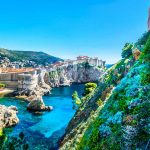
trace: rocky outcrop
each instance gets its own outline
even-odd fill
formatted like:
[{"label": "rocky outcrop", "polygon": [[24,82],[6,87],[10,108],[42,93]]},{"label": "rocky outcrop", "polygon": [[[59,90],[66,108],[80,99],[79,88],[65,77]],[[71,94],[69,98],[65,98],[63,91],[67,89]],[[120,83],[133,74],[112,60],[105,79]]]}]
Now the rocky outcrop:
[{"label": "rocky outcrop", "polygon": [[51,87],[47,84],[45,82],[44,77],[46,73],[45,71],[41,72],[38,76],[38,80],[37,85],[35,88],[31,89],[26,89],[18,91],[12,94],[18,98],[23,99],[29,102],[27,109],[29,110],[36,111],[48,111],[52,110],[52,107],[50,106],[45,106],[45,105],[42,98],[43,95],[46,95],[50,93]]},{"label": "rocky outcrop", "polygon": [[36,100],[32,100],[28,105],[27,108],[28,110],[37,111],[50,111],[54,108],[51,106],[45,106],[44,102],[43,101],[42,97],[37,97],[37,99]]},{"label": "rocky outcrop", "polygon": [[23,96],[21,95],[27,96],[29,97],[34,95],[37,96],[42,96],[48,94],[49,94],[49,93],[51,89],[51,87],[47,84],[45,82],[44,77],[46,73],[44,70],[40,70],[42,71],[38,73],[37,78],[36,85],[33,87],[28,88],[24,89],[20,89],[13,94],[16,96]]},{"label": "rocky outcrop", "polygon": [[51,87],[67,86],[71,84],[72,83],[80,83],[93,82],[99,80],[99,79],[105,71],[104,68],[100,68],[95,66],[93,66],[87,63],[78,63],[80,64],[75,64],[64,66],[58,67],[53,70],[54,71],[49,72],[49,83]]},{"label": "rocky outcrop", "polygon": [[40,73],[38,77],[38,84],[39,88],[42,93],[40,94],[44,95],[49,94],[49,93],[51,89],[50,85],[48,84],[46,78],[47,74],[48,73],[44,71]]},{"label": "rocky outcrop", "polygon": [[0,128],[10,127],[15,125],[19,123],[19,120],[16,114],[17,114],[18,111],[16,107],[15,106],[11,106],[7,107],[3,105],[0,105]]}]

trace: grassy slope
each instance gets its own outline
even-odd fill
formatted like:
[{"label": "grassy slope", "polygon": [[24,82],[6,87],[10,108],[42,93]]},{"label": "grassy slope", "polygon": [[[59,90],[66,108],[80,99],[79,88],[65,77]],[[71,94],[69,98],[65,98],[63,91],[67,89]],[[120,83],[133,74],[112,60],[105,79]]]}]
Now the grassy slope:
[{"label": "grassy slope", "polygon": [[[116,87],[113,91],[111,95],[104,106],[100,111],[98,116],[89,126],[84,135],[81,139],[79,143],[80,143],[77,149],[88,149],[92,150],[107,149],[113,149],[117,150],[122,149],[133,149],[138,148],[145,149],[148,144],[150,137],[150,130],[149,125],[150,121],[149,117],[150,117],[150,72],[149,67],[150,69],[150,38],[149,38],[145,47],[139,60],[136,61],[127,74]],[[114,71],[116,75],[120,75],[118,71],[117,74],[115,70],[122,69],[123,65],[128,61],[123,61],[121,66],[121,61],[116,65],[112,67],[108,76],[105,82],[109,87],[113,82],[111,81],[115,79]]]}]

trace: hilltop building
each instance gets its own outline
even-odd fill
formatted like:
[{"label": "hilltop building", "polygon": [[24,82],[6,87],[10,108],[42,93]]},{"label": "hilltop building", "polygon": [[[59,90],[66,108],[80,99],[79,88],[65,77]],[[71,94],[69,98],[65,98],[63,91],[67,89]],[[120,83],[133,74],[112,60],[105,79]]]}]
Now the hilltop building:
[{"label": "hilltop building", "polygon": [[54,68],[68,66],[69,65],[73,65],[81,63],[86,63],[87,62],[91,65],[104,68],[105,66],[105,61],[103,61],[99,59],[97,58],[99,57],[94,57],[94,58],[86,56],[79,56],[75,59],[77,60],[70,60],[68,59],[63,62],[61,61],[55,63],[49,66],[54,69]]},{"label": "hilltop building", "polygon": [[77,60],[84,60],[90,58],[87,56],[79,56],[78,55]]},{"label": "hilltop building", "polygon": [[94,58],[86,56],[79,56],[78,55],[77,60],[78,63],[87,62],[91,65],[99,67],[97,66],[101,67],[104,67],[105,65],[105,61],[99,60],[98,57],[94,57]]}]

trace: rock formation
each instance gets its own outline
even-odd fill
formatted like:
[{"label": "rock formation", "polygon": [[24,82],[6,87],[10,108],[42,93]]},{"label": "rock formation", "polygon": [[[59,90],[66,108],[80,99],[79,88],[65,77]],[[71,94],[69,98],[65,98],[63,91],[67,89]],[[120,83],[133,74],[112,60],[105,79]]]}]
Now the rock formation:
[{"label": "rock formation", "polygon": [[11,106],[7,107],[3,105],[0,105],[0,128],[10,127],[15,125],[19,123],[19,120],[16,114],[18,113],[16,112],[18,112],[16,107],[15,106]]},{"label": "rock formation", "polygon": [[46,95],[50,93],[51,87],[47,84],[45,83],[44,78],[46,72],[42,71],[44,72],[42,72],[38,75],[38,79],[37,82],[38,80],[36,87],[32,89],[26,89],[15,92],[14,95],[15,96],[18,98],[24,99],[25,100],[29,102],[29,104],[27,108],[28,110],[39,111],[48,111],[52,110],[52,106],[45,106],[45,105],[42,98],[43,95]]},{"label": "rock formation", "polygon": [[104,72],[104,68],[99,68],[95,66],[90,65],[87,63],[81,63],[77,64],[71,65],[59,67],[54,71],[49,72],[49,83],[51,87],[67,86],[71,84],[72,83],[80,83],[91,82],[98,81],[101,76]]},{"label": "rock formation", "polygon": [[27,108],[28,110],[37,111],[49,111],[53,109],[53,107],[51,106],[45,106],[44,102],[43,101],[42,97],[37,97],[37,99],[36,100],[32,100],[28,105]]}]

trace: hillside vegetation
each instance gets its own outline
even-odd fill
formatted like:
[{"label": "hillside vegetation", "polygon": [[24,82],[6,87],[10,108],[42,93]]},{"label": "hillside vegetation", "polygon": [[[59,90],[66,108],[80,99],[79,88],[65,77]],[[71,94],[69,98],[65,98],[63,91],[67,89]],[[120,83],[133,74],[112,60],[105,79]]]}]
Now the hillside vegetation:
[{"label": "hillside vegetation", "polygon": [[135,149],[146,150],[150,149],[150,37],[149,32],[144,34],[138,41],[136,44],[126,43],[122,51],[122,59],[117,63],[107,70],[107,73],[101,78],[95,91],[90,94],[84,96],[84,101],[78,106],[78,110],[73,118],[70,122],[66,130],[66,132],[60,143],[61,149],[82,150],[130,150]]},{"label": "hillside vegetation", "polygon": [[3,59],[3,57],[7,57],[11,62],[18,61],[22,62],[23,61],[32,61],[36,63],[36,64],[43,65],[54,63],[58,61],[62,60],[62,59],[49,55],[43,52],[26,51],[21,51],[9,50],[1,48],[0,49],[0,55]]}]

